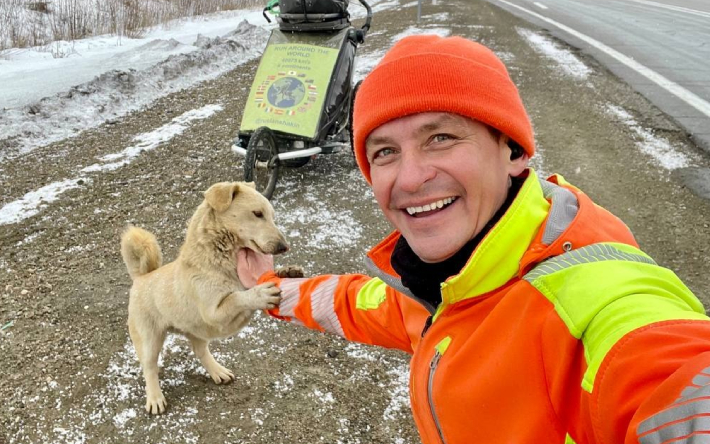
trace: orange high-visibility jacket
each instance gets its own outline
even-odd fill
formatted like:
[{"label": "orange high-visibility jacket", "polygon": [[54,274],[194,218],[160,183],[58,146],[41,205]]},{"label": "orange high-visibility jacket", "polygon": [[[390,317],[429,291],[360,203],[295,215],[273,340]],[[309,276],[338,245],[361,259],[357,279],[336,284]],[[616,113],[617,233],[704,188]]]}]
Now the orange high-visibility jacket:
[{"label": "orange high-visibility jacket", "polygon": [[470,444],[635,443],[699,443],[710,435],[710,323],[700,302],[670,270],[661,267],[639,249],[626,225],[557,175],[543,182],[531,171],[510,208],[480,243],[461,272],[441,284],[442,304],[434,308],[410,294],[390,265],[390,254],[400,234],[395,232],[369,253],[368,262],[376,278],[360,275],[329,275],[303,279],[280,279],[270,272],[259,280],[276,282],[282,289],[283,302],[271,315],[359,342],[404,350],[411,353],[410,397],[414,418],[424,443]]}]

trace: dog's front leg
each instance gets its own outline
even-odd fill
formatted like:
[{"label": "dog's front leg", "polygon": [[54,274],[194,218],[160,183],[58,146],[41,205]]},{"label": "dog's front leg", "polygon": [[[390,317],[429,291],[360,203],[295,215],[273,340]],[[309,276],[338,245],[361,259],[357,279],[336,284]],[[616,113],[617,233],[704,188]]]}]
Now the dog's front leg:
[{"label": "dog's front leg", "polygon": [[234,374],[228,369],[224,367],[215,360],[209,349],[209,342],[205,340],[189,334],[185,335],[189,339],[193,351],[200,361],[205,369],[216,384],[228,383],[234,379]]},{"label": "dog's front leg", "polygon": [[256,286],[248,290],[241,291],[239,290],[230,292],[224,295],[215,306],[207,307],[203,315],[206,321],[212,325],[223,326],[229,325],[238,317],[245,318],[245,321],[249,319],[254,311],[258,310],[271,309],[276,308],[281,300],[280,295],[281,291],[273,282],[267,282]]}]

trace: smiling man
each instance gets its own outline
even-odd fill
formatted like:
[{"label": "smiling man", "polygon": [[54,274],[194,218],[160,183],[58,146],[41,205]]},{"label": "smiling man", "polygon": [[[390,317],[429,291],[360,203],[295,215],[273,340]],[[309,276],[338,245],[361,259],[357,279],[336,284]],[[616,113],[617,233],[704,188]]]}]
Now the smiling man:
[{"label": "smiling man", "polygon": [[354,106],[354,151],[360,169],[372,188],[380,208],[396,230],[368,253],[367,265],[372,275],[328,275],[305,279],[280,279],[272,272],[269,258],[242,255],[240,274],[243,283],[274,281],[281,287],[283,300],[271,315],[360,342],[400,349],[412,354],[410,390],[414,419],[425,444],[517,443],[694,443],[710,432],[710,325],[700,302],[670,270],[661,267],[640,250],[627,226],[558,175],[542,181],[527,165],[535,150],[532,127],[516,88],[501,61],[482,45],[457,37],[415,36],[398,41],[361,85]]}]

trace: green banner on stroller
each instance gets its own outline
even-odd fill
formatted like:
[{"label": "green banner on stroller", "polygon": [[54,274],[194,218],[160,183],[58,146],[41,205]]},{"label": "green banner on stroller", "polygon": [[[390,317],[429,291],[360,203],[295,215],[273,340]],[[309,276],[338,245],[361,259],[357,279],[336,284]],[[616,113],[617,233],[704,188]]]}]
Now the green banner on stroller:
[{"label": "green banner on stroller", "polygon": [[344,36],[344,32],[333,34],[325,38],[321,35],[286,33],[274,29],[261,59],[243,114],[240,131],[252,131],[262,126],[266,126],[273,130],[312,139],[316,137],[328,90]]}]

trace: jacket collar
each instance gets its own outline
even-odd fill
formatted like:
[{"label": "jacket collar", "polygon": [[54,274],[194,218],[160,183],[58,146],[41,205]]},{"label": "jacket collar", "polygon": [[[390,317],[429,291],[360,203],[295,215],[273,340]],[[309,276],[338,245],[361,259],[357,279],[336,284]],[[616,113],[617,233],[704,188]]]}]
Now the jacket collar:
[{"label": "jacket collar", "polygon": [[466,298],[472,298],[489,292],[503,286],[519,273],[521,259],[532,243],[548,215],[551,205],[545,198],[542,186],[534,171],[530,169],[528,176],[510,207],[500,220],[488,233],[477,247],[460,273],[450,278],[442,284],[442,299],[445,305],[452,304]]},{"label": "jacket collar", "polygon": [[[451,277],[442,284],[442,304],[439,309],[461,300],[476,297],[500,288],[514,278],[520,278],[537,264],[550,257],[591,244],[605,242],[616,242],[638,247],[632,233],[621,220],[593,202],[582,192],[567,182],[559,175],[554,175],[544,181],[539,180],[533,169],[528,169],[526,179],[509,209],[498,222],[481,241],[460,273]],[[393,288],[419,301],[401,283],[400,278],[390,264],[391,254],[401,233],[394,231],[368,253],[366,265],[375,276],[379,277]],[[422,303],[433,313],[435,308],[426,303]]]}]

